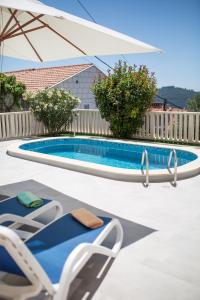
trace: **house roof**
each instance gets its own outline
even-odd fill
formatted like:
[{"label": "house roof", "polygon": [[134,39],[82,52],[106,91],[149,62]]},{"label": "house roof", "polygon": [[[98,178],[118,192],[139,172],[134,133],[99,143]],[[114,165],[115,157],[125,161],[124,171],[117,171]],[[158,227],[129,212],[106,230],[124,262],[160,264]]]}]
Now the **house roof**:
[{"label": "house roof", "polygon": [[16,77],[17,81],[23,82],[26,86],[27,87],[27,91],[29,91],[33,92],[39,90],[43,90],[46,88],[52,87],[62,81],[67,79],[92,66],[94,65],[92,64],[81,64],[77,65],[64,66],[52,67],[44,68],[32,69],[28,69],[10,72],[6,72],[5,74],[10,76],[13,75]]}]

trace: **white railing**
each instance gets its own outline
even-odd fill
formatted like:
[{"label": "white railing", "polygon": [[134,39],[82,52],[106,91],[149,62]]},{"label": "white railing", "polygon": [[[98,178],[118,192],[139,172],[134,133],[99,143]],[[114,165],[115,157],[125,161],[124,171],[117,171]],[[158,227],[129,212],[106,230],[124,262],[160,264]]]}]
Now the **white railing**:
[{"label": "white railing", "polygon": [[200,144],[200,112],[167,112],[147,112],[144,119],[144,123],[141,129],[140,129],[135,137],[143,139],[148,139],[160,141],[171,141],[189,143],[193,143]]},{"label": "white railing", "polygon": [[109,123],[102,119],[99,110],[95,109],[91,110],[84,109],[80,109],[78,110],[77,111],[77,117],[75,117],[73,122],[69,129],[71,132],[76,133],[92,134],[103,135],[111,135],[111,132],[109,128]]},{"label": "white railing", "polygon": [[[200,112],[146,112],[143,125],[134,137],[140,139],[145,139],[160,141],[167,141],[200,144]],[[41,134],[46,133],[44,126],[41,123],[37,122],[31,112],[13,112],[11,113],[0,113],[0,140],[11,138],[15,138]],[[109,123],[102,119],[98,110],[88,110],[80,109],[78,111],[78,115],[74,120],[69,130],[72,132],[78,133],[102,135],[111,135],[109,127]]]},{"label": "white railing", "polygon": [[26,112],[18,112],[4,113],[0,113],[0,140],[3,140],[11,138],[17,138],[31,136],[42,134],[46,132],[44,125],[36,120],[34,117],[33,113],[32,113],[28,111]]},{"label": "white railing", "polygon": [[168,169],[171,174],[172,174],[171,169],[170,170],[171,165],[172,157],[174,157],[174,172],[173,176],[174,178],[173,185],[176,186],[177,184],[177,157],[176,150],[174,149],[172,149],[169,156],[168,165]]}]

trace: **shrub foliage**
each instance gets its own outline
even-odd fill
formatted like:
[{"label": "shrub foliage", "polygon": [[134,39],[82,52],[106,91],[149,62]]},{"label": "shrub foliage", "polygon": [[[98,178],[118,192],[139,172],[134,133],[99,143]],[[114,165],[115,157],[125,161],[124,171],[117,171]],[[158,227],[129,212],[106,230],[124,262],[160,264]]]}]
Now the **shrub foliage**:
[{"label": "shrub foliage", "polygon": [[2,73],[0,73],[0,112],[9,112],[15,108],[21,108],[22,98],[26,90],[26,88],[24,84],[16,81],[16,77],[14,76],[8,76]]},{"label": "shrub foliage", "polygon": [[109,73],[108,77],[101,79],[94,85],[93,90],[96,100],[97,105],[100,111],[102,118],[105,118],[110,124],[110,128],[114,137],[127,138],[131,138],[132,136],[142,124],[144,115],[147,110],[150,106],[156,93],[156,81],[153,73],[150,74],[146,66],[141,65],[138,69],[135,65],[130,67],[124,62],[119,61],[116,65],[112,73]]},{"label": "shrub foliage", "polygon": [[192,112],[200,112],[200,92],[196,94],[192,99],[188,101],[187,109]]},{"label": "shrub foliage", "polygon": [[67,129],[71,123],[73,119],[73,115],[74,115],[73,111],[80,102],[78,98],[74,96],[70,93],[62,89],[53,89],[49,90],[40,91],[35,94],[28,94],[27,97],[28,103],[29,101],[31,111],[33,111],[35,115],[37,120],[43,123],[48,130],[48,132],[52,134],[56,134],[63,131]]}]

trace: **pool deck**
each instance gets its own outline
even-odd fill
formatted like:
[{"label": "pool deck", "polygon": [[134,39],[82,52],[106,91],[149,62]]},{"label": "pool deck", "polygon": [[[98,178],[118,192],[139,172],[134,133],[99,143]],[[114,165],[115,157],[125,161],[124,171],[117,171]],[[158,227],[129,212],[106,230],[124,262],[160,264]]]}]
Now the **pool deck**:
[{"label": "pool deck", "polygon": [[[8,156],[5,152],[9,146],[20,144],[21,140],[12,141],[0,142],[0,186],[31,179],[53,188],[65,194],[96,207],[156,230],[155,232],[136,242],[122,249],[120,253],[112,265],[103,281],[92,297],[95,300],[180,300],[200,300],[200,175],[180,182],[176,188],[169,183],[152,183],[147,189],[140,183],[117,181],[76,172]],[[92,299],[86,297],[82,299]]]}]

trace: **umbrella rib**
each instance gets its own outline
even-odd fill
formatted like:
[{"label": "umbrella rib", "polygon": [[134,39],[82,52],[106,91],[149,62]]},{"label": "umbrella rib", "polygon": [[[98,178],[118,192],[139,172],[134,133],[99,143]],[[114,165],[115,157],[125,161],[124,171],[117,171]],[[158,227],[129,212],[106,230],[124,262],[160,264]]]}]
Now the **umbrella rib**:
[{"label": "umbrella rib", "polygon": [[14,17],[16,22],[19,27],[19,30],[21,30],[23,35],[24,35],[29,44],[37,56],[40,61],[42,62],[43,60],[42,59],[33,45],[30,40],[27,36],[26,34],[21,27],[19,22],[17,18],[16,17],[15,15]]},{"label": "umbrella rib", "polygon": [[11,38],[24,34],[28,34],[26,33],[32,32],[37,30],[42,29],[46,27],[45,25],[43,25],[27,30],[24,31],[24,29],[22,32],[16,33],[12,35],[9,36],[9,38]]},{"label": "umbrella rib", "polygon": [[[45,15],[41,14],[37,16],[33,16],[33,18],[25,23],[21,25],[20,25],[18,20],[16,21],[15,15],[14,18],[18,26],[18,28],[10,32],[10,29],[9,31],[9,35],[8,32],[4,34],[3,40],[4,39],[6,39],[10,37],[10,36],[24,28],[26,26],[27,26],[37,20],[40,21],[39,19],[43,16]],[[10,8],[9,10],[12,15],[12,11]]]},{"label": "umbrella rib", "polygon": [[17,25],[17,23],[14,24],[14,25],[9,28],[10,29],[6,31],[4,35],[5,36],[7,36]]},{"label": "umbrella rib", "polygon": [[[85,55],[87,55],[82,49],[77,46],[72,42],[65,37],[59,33],[48,24],[43,21],[39,19],[38,21],[42,23],[44,25],[50,30],[60,37],[75,48],[80,52]],[[30,12],[26,12],[33,17],[35,16]]]},{"label": "umbrella rib", "polygon": [[7,29],[13,19],[17,12],[17,10],[12,11],[14,12],[10,11],[12,12],[11,15],[3,29],[0,35],[0,36],[4,36],[3,35]]}]

